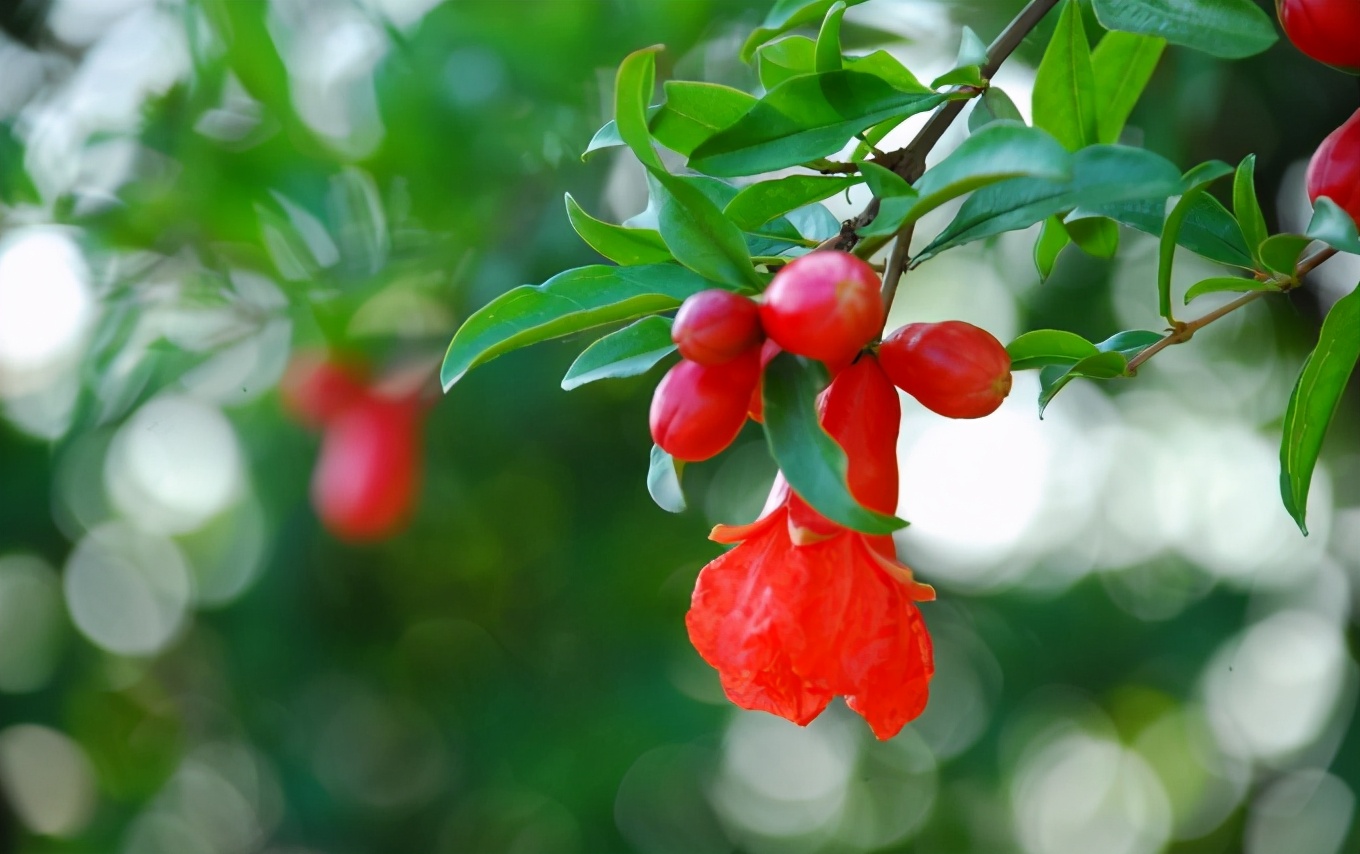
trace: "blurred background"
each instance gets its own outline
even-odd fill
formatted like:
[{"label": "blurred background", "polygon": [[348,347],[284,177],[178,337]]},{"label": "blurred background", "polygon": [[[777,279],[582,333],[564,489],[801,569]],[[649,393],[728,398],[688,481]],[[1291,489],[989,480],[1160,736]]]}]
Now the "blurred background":
[{"label": "blurred background", "polygon": [[[936,643],[938,669],[926,715],[884,744],[838,701],[807,729],[731,707],[687,641],[682,619],[697,570],[718,553],[707,529],[756,514],[774,470],[757,431],[687,475],[690,510],[669,516],[646,498],[647,404],[658,374],[560,391],[560,377],[588,339],[541,345],[476,370],[425,414],[418,509],[405,531],[372,544],[346,544],[320,525],[307,491],[322,440],[283,412],[276,388],[293,354],[327,348],[381,376],[432,370],[459,321],[496,294],[599,259],[573,235],[561,203],[567,190],[591,213],[619,222],[646,206],[642,174],[622,148],[578,157],[610,112],[613,68],[633,48],[664,42],[661,75],[758,87],[736,49],[768,9],[764,0],[10,0],[0,17],[0,854],[360,854],[364,852],[921,852],[1334,854],[1358,850],[1357,591],[1360,587],[1360,398],[1353,389],[1332,429],[1301,537],[1277,498],[1280,415],[1324,309],[1360,279],[1356,258],[1334,258],[1292,297],[1259,302],[1158,356],[1135,381],[1070,386],[1039,421],[1034,376],[1022,374],[1002,411],[979,422],[947,422],[904,400],[901,554],[941,595],[923,609]],[[1281,45],[1241,64],[1170,48],[1126,136],[1182,165],[1258,153],[1258,184],[1273,228],[1298,229],[1308,220],[1301,171],[1316,144],[1360,105],[1357,83]],[[1157,328],[1154,242],[1127,230],[1113,261],[1067,249],[1046,284],[1033,272],[1031,231],[945,254],[909,276],[894,321],[965,318],[1007,340],[1030,327],[1064,327],[1098,340],[1124,328]],[[848,14],[848,50],[892,49],[925,81],[951,67],[963,23],[991,39],[1020,0],[873,0]],[[1003,71],[998,82],[1026,112],[1043,31]],[[1177,262],[1178,289],[1216,270],[1190,255]],[[837,219],[860,210],[865,195],[829,201]],[[916,232],[926,238],[951,214],[942,210]]]}]

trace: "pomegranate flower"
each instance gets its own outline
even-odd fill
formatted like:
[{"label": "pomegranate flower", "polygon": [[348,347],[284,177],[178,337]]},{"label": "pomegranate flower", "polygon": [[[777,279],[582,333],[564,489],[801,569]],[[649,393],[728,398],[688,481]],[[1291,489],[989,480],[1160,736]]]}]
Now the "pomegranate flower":
[{"label": "pomegranate flower", "polygon": [[[892,538],[848,530],[820,516],[790,489],[782,476],[777,478],[763,516],[748,526],[717,526],[711,539],[738,545],[706,566],[698,578],[687,620],[691,640],[701,656],[718,670],[727,698],[742,708],[767,711],[804,726],[826,707],[834,695],[845,695],[849,707],[863,716],[879,739],[890,738],[925,708],[933,665],[931,641],[915,601],[934,599],[933,589],[914,580],[910,569],[896,561]],[[897,394],[872,355],[865,355],[837,376],[819,403],[823,425],[847,453],[849,490],[866,506],[886,513],[894,510],[897,494],[896,438],[901,415]]]}]

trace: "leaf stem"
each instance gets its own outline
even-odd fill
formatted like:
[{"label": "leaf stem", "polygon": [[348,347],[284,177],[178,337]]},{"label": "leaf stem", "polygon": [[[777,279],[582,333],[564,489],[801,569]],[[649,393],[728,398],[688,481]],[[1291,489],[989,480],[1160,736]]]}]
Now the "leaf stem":
[{"label": "leaf stem", "polygon": [[[1249,304],[1275,291],[1264,290],[1250,292],[1193,321],[1178,323],[1169,334],[1139,353],[1129,362],[1127,370],[1130,375],[1136,373],[1137,369],[1159,352],[1170,346],[1188,342],[1197,331]],[[1298,286],[1305,275],[1336,254],[1336,249],[1328,247],[1311,254],[1300,262],[1294,274],[1277,283],[1281,285],[1281,290],[1288,290]]]}]

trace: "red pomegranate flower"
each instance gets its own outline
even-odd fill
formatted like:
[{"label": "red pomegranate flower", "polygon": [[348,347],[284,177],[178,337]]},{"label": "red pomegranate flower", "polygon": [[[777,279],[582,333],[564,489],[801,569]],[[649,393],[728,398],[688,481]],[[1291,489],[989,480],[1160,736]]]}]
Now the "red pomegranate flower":
[{"label": "red pomegranate flower", "polygon": [[[717,669],[729,700],[744,708],[767,711],[804,726],[817,716],[835,695],[845,695],[849,707],[864,717],[880,740],[891,737],[925,708],[933,665],[931,641],[915,601],[934,599],[933,589],[914,580],[910,569],[896,561],[891,536],[871,536],[841,527],[820,516],[790,490],[781,475],[776,481],[763,517],[748,526],[718,526],[711,535],[714,541],[739,544],[706,566],[698,578],[687,620],[691,640],[702,657]],[[896,392],[871,354],[840,373],[820,401],[823,425],[848,454],[850,490],[861,503],[883,512],[893,511],[897,495],[896,437],[901,416]]]}]

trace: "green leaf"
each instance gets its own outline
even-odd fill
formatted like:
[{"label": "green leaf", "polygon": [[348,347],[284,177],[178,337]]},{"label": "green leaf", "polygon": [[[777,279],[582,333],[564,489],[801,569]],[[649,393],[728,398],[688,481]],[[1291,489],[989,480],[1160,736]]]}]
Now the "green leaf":
[{"label": "green leaf", "polygon": [[890,169],[873,162],[865,162],[860,168],[863,177],[874,196],[880,199],[886,199],[898,197],[906,197],[915,198],[917,194],[916,190],[906,180]]},{"label": "green leaf", "polygon": [[976,101],[970,113],[968,125],[970,133],[975,133],[992,122],[999,121],[1013,121],[1023,124],[1024,119],[1018,108],[1005,92],[993,86],[988,88]]},{"label": "green leaf", "polygon": [[1089,255],[1100,258],[1112,258],[1117,252],[1119,244],[1119,232],[1115,221],[1101,217],[1084,217],[1073,219],[1069,218],[1062,223],[1072,242]]},{"label": "green leaf", "polygon": [[[1210,194],[1202,194],[1194,200],[1177,237],[1178,244],[1202,256],[1221,263],[1248,269],[1254,269],[1254,262],[1237,221],[1227,209]],[[1158,238],[1162,233],[1165,220],[1166,198],[1162,198],[1135,200],[1115,204],[1081,208],[1075,215],[1103,215]]]},{"label": "green leaf", "polygon": [[1180,171],[1167,160],[1149,151],[1121,146],[1096,145],[1085,148],[1073,155],[1072,177],[1065,182],[1031,178],[1011,179],[977,191],[964,204],[949,226],[913,260],[913,266],[949,248],[1004,232],[1026,228],[1047,218],[1079,207],[1103,205],[1133,199],[1173,195],[1183,189]]},{"label": "green leaf", "polygon": [[1285,506],[1304,534],[1308,533],[1305,519],[1307,500],[1312,476],[1326,432],[1360,355],[1360,287],[1334,304],[1323,323],[1317,347],[1306,360],[1286,410],[1281,449],[1281,494]]},{"label": "green leaf", "polygon": [[[740,52],[740,57],[743,62],[749,62],[757,48],[779,35],[797,27],[814,23],[823,19],[828,11],[838,0],[778,0],[770,10],[761,26],[748,37]],[[847,6],[857,5],[865,0],[844,0]]]},{"label": "green leaf", "polygon": [[914,197],[891,208],[884,204],[874,222],[858,232],[862,236],[892,234],[909,222],[913,222],[952,199],[993,184],[1022,176],[1034,179],[1063,180],[1072,176],[1073,157],[1046,132],[1020,124],[996,123],[970,136],[943,160],[926,171],[913,187]]},{"label": "green leaf", "polygon": [[824,19],[816,42],[814,58],[816,72],[839,71],[842,67],[840,36],[842,18],[846,10],[846,6],[843,0],[837,0],[828,11]]},{"label": "green leaf", "polygon": [[1306,232],[1307,236],[1321,241],[1338,250],[1354,254],[1360,254],[1360,241],[1355,220],[1329,197],[1323,196],[1317,199],[1314,205],[1314,213]]},{"label": "green leaf", "polygon": [[791,36],[763,46],[758,52],[757,68],[761,85],[767,90],[771,90],[789,78],[805,74],[816,73],[815,62],[816,44],[814,40],[803,36]]},{"label": "green leaf", "polygon": [[631,265],[663,263],[673,260],[660,234],[656,230],[629,228],[612,224],[593,218],[583,210],[568,192],[565,197],[568,218],[578,235],[599,254],[621,265]]},{"label": "green leaf", "polygon": [[764,426],[772,455],[793,490],[826,518],[841,525],[870,534],[887,534],[906,525],[902,520],[861,507],[851,494],[847,482],[847,460],[844,452],[819,424],[816,411],[816,396],[827,383],[826,371],[819,363],[781,352],[766,368],[763,383]]},{"label": "green leaf", "polygon": [[1305,249],[1313,242],[1312,238],[1295,234],[1278,234],[1268,238],[1260,244],[1258,251],[1262,263],[1266,269],[1274,273],[1291,278],[1297,270],[1299,261]]},{"label": "green leaf", "polygon": [[660,234],[671,253],[680,263],[706,278],[733,286],[759,289],[763,283],[754,271],[745,236],[699,188],[680,177],[648,169],[648,183],[651,196],[655,200]]},{"label": "green leaf", "polygon": [[1094,71],[1095,99],[1099,143],[1116,143],[1133,109],[1149,83],[1166,45],[1166,41],[1160,37],[1113,31],[1106,34],[1093,50],[1091,59]]},{"label": "green leaf", "polygon": [[709,83],[682,81],[668,81],[664,86],[667,100],[649,121],[651,135],[664,146],[688,157],[697,146],[718,132],[734,124],[757,103],[757,98],[747,93],[730,87]]},{"label": "green leaf", "polygon": [[863,56],[847,56],[842,59],[846,69],[878,77],[899,90],[909,92],[918,91],[924,88],[920,82],[896,57],[884,50],[878,50]]},{"label": "green leaf", "polygon": [[743,188],[724,209],[724,214],[744,230],[750,231],[776,217],[806,205],[826,199],[862,182],[860,177],[843,177],[794,175],[778,179],[756,183]]},{"label": "green leaf", "polygon": [[1050,133],[1071,152],[1097,141],[1098,133],[1095,82],[1089,45],[1086,38],[1080,7],[1076,0],[1064,0],[1058,23],[1037,71],[1032,98],[1034,125]]},{"label": "green leaf", "polygon": [[1096,17],[1106,29],[1157,36],[1175,44],[1196,49],[1221,58],[1236,59],[1262,53],[1278,39],[1273,22],[1252,0],[1092,0]]},{"label": "green leaf", "polygon": [[1131,360],[1144,350],[1160,341],[1163,337],[1161,333],[1145,330],[1126,330],[1118,333],[1106,340],[1095,345],[1097,350],[1107,353],[1118,353],[1124,356],[1127,360]]},{"label": "green leaf", "polygon": [[1044,221],[1034,249],[1034,261],[1041,281],[1046,280],[1050,275],[1062,250],[1072,242],[1060,216],[1053,216]]},{"label": "green leaf", "polygon": [[647,483],[648,491],[654,502],[663,510],[673,513],[680,513],[687,509],[681,482],[685,462],[676,460],[658,446],[654,445],[651,452]]},{"label": "green leaf", "polygon": [[986,84],[981,75],[981,66],[986,65],[988,47],[970,27],[964,26],[961,33],[960,45],[954,69],[932,81],[930,85],[934,90],[947,85],[969,85],[982,87]]},{"label": "green leaf", "polygon": [[584,163],[589,160],[592,156],[600,151],[623,146],[624,142],[618,133],[617,123],[611,119],[594,134],[587,147],[582,153],[581,159]]},{"label": "green leaf", "polygon": [[889,118],[904,117],[932,109],[946,98],[923,87],[916,91],[899,90],[878,77],[848,70],[792,77],[771,90],[737,123],[709,139],[693,152],[689,165],[699,171],[718,176],[751,175],[796,165],[837,153],[854,134]]},{"label": "green leaf", "polygon": [[950,86],[968,86],[980,88],[987,84],[982,75],[980,65],[971,65],[955,68],[933,79],[930,84],[930,88],[938,89]]},{"label": "green leaf", "polygon": [[1039,399],[1039,412],[1041,419],[1046,408],[1052,400],[1068,383],[1077,378],[1108,379],[1127,375],[1127,360],[1122,353],[1112,351],[1099,353],[1084,358],[1065,370],[1060,366],[1051,366],[1041,371],[1041,391]]},{"label": "green leaf", "polygon": [[441,367],[441,381],[446,391],[474,367],[515,349],[605,324],[617,322],[678,307],[684,299],[715,284],[673,263],[627,267],[596,265],[566,271],[537,286],[520,286],[500,295],[468,317],[453,338]]},{"label": "green leaf", "polygon": [[645,166],[664,171],[664,165],[653,147],[648,125],[649,121],[648,106],[655,84],[655,55],[662,47],[658,45],[636,51],[628,55],[619,66],[616,77],[615,100],[615,122],[618,136],[635,154]]},{"label": "green leaf", "polygon": [[1183,193],[1167,216],[1160,239],[1158,278],[1159,313],[1174,325],[1171,295],[1171,286],[1174,257],[1182,225],[1199,196],[1205,193],[1209,184],[1232,170],[1224,165],[1225,169],[1209,168],[1209,164],[1204,164],[1187,174],[1188,189]]},{"label": "green leaf", "polygon": [[1187,291],[1184,298],[1185,303],[1189,304],[1192,300],[1206,294],[1221,292],[1249,292],[1271,290],[1278,290],[1272,284],[1250,277],[1210,277],[1194,284]]},{"label": "green leaf", "polygon": [[1063,330],[1041,329],[1022,334],[1005,347],[1011,360],[1011,371],[1039,368],[1054,365],[1071,365],[1100,352],[1096,346],[1081,336]]},{"label": "green leaf", "polygon": [[902,118],[894,118],[878,124],[859,134],[860,141],[850,156],[850,160],[857,163],[861,162],[874,153],[874,147],[893,130],[906,120]]},{"label": "green leaf", "polygon": [[1251,154],[1243,159],[1235,171],[1233,193],[1233,212],[1250,252],[1255,260],[1260,260],[1259,247],[1267,238],[1269,234],[1262,210],[1258,200],[1254,184],[1254,170],[1257,156]]},{"label": "green leaf", "polygon": [[571,390],[588,383],[603,379],[629,377],[643,374],[676,349],[671,337],[671,318],[658,316],[648,316],[595,341],[582,352],[569,368],[561,383],[563,390]]}]

